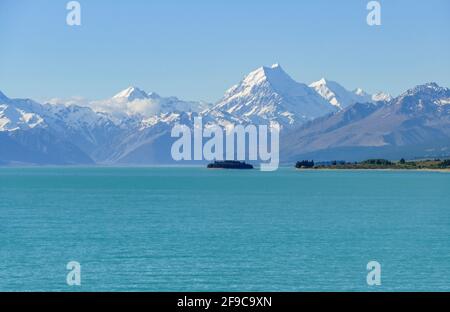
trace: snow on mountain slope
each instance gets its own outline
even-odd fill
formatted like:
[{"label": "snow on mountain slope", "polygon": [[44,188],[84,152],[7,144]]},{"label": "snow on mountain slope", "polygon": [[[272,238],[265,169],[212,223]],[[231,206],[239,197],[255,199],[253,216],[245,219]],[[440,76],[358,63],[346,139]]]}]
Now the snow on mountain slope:
[{"label": "snow on mountain slope", "polygon": [[323,78],[318,81],[314,82],[308,86],[312,88],[321,96],[333,105],[337,107],[338,109],[342,109],[354,104],[359,100],[363,100],[363,98],[350,91],[346,90],[346,89],[336,82],[328,80]]},{"label": "snow on mountain slope", "polygon": [[383,92],[378,92],[374,94],[373,93],[372,98],[371,96],[373,102],[388,102],[392,100],[393,98],[390,94]]},{"label": "snow on mountain slope", "polygon": [[129,87],[109,99],[90,102],[90,105],[95,111],[107,113],[118,118],[123,118],[127,116],[133,116],[137,115],[143,118],[150,118],[150,117],[173,112],[178,111],[195,112],[199,112],[208,108],[209,104],[203,102],[187,101],[180,100],[176,97],[162,97],[156,93],[147,93],[136,87]]},{"label": "snow on mountain slope", "polygon": [[304,122],[335,111],[336,109],[305,84],[299,83],[293,80],[277,63],[269,67],[261,67],[247,75],[241,82],[228,90],[225,95],[210,111],[213,115],[216,112],[224,112],[247,121],[257,124],[266,123],[269,121],[276,121],[283,126],[290,127],[300,124]]},{"label": "snow on mountain slope", "polygon": [[450,89],[441,87],[434,83],[428,83],[411,89],[387,103],[381,102],[375,103],[358,103],[343,110],[333,115],[318,119],[288,134],[282,140],[283,144],[284,156],[291,160],[304,157],[325,160],[341,159],[348,160],[359,160],[371,157],[377,157],[399,159],[403,157],[419,157],[448,155],[450,148],[450,105],[442,105],[442,103],[450,102]]},{"label": "snow on mountain slope", "polygon": [[118,100],[132,101],[137,100],[141,100],[149,98],[149,96],[146,92],[141,90],[141,89],[134,87],[131,86],[124,90],[113,96],[113,99]]},{"label": "snow on mountain slope", "polygon": [[0,92],[0,131],[11,131],[31,129],[40,126],[45,127],[45,122],[43,116],[43,111],[40,105],[34,101],[21,99],[15,100],[10,99]]},{"label": "snow on mountain slope", "polygon": [[147,93],[135,87],[128,88],[106,100],[92,102],[84,100],[66,102],[55,100],[43,105],[28,99],[10,99],[0,92],[0,162],[5,163],[23,162],[69,164],[79,163],[116,164],[149,164],[172,163],[170,148],[174,139],[169,135],[174,124],[184,124],[191,127],[195,116],[201,116],[205,127],[216,124],[226,127],[232,124],[267,124],[275,121],[284,126],[281,156],[294,160],[301,155],[311,157],[320,154],[322,158],[338,159],[352,156],[360,152],[367,156],[366,148],[377,152],[388,147],[393,154],[407,145],[411,155],[421,156],[425,148],[437,148],[437,142],[441,147],[450,149],[450,91],[433,83],[422,85],[409,90],[394,100],[386,93],[368,94],[361,89],[349,91],[337,83],[322,79],[308,86],[293,80],[278,64],[271,67],[261,67],[247,75],[241,82],[227,91],[222,99],[212,107],[205,103],[184,101],[174,97],[162,97],[155,93]]},{"label": "snow on mountain slope", "polygon": [[22,110],[22,109],[3,104],[0,104],[0,131],[11,131],[20,130],[31,129],[40,125],[44,124],[43,118],[36,114]]},{"label": "snow on mountain slope", "polygon": [[371,95],[367,93],[363,90],[359,88],[353,91],[350,91],[346,89],[338,83],[334,81],[328,80],[323,78],[318,81],[314,82],[309,85],[312,88],[321,96],[331,104],[335,106],[340,110],[350,106],[356,103],[376,102],[381,101],[387,101],[391,100],[391,96],[385,93],[381,92]]},{"label": "snow on mountain slope", "polygon": [[66,106],[61,104],[47,104],[44,106],[48,112],[54,119],[62,121],[66,127],[69,127],[73,129],[78,129],[86,127],[91,128],[97,127],[101,127],[109,124],[111,121],[106,114],[101,113],[97,113],[88,107],[83,107],[75,105]]},{"label": "snow on mountain slope", "polygon": [[361,88],[356,88],[353,92],[354,94],[362,99],[366,99],[364,100],[369,101],[371,100],[371,98],[370,94],[369,94]]},{"label": "snow on mountain slope", "polygon": [[[56,125],[61,121],[61,127],[65,133],[66,125],[64,122],[59,120],[44,106],[38,103],[28,99],[10,99],[1,93],[0,96],[0,162],[8,164],[93,164],[92,159],[77,145],[75,141],[69,140],[60,132],[56,131]],[[82,136],[77,128],[77,136]]]},{"label": "snow on mountain slope", "polygon": [[[0,116],[0,131],[18,132],[24,129],[25,132],[7,137],[0,145],[12,144],[14,138],[22,138],[26,137],[25,133],[35,127],[45,128],[47,132],[29,132],[36,144],[54,151],[48,140],[39,143],[39,138],[32,133],[48,133],[48,136],[63,142],[70,142],[80,149],[80,153],[85,153],[96,162],[101,163],[110,157],[116,151],[120,155],[124,152],[120,150],[121,143],[127,137],[134,133],[139,133],[133,138],[137,141],[129,146],[140,146],[140,140],[146,141],[145,134],[163,130],[168,132],[176,122],[185,122],[179,118],[180,113],[195,110],[203,110],[207,105],[203,103],[182,101],[175,97],[163,98],[155,93],[148,94],[135,88],[128,88],[107,101],[101,102],[107,107],[106,111],[95,111],[90,107],[60,103],[56,100],[43,105],[27,99],[9,99],[1,93]],[[147,107],[157,108],[149,114]],[[21,145],[16,142],[14,146],[19,150]],[[49,159],[58,159],[48,155]],[[145,128],[153,128],[145,132]],[[42,163],[42,159],[36,161]],[[93,106],[89,102],[88,106]]]}]

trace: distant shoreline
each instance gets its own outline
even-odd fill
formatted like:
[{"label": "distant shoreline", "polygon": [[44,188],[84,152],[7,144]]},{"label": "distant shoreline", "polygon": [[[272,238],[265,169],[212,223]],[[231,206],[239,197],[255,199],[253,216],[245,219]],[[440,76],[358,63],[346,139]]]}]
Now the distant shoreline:
[{"label": "distant shoreline", "polygon": [[369,159],[361,162],[356,162],[334,161],[323,163],[316,163],[312,160],[308,160],[298,161],[295,166],[297,169],[314,170],[367,170],[390,171],[396,170],[401,171],[419,171],[442,172],[450,172],[450,160],[448,159],[443,160],[437,159],[431,160],[407,161],[404,159],[395,162],[384,159]]},{"label": "distant shoreline", "polygon": [[296,168],[297,171],[398,171],[405,172],[403,171],[414,172],[437,172],[450,173],[450,169],[415,169],[387,168],[372,168],[374,169],[366,168],[327,168],[323,167],[325,168]]}]

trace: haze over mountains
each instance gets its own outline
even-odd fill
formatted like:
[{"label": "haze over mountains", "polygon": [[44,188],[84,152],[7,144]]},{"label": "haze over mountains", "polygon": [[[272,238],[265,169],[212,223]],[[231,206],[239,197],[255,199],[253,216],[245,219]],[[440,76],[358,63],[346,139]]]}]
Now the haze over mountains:
[{"label": "haze over mountains", "polygon": [[192,126],[195,116],[202,117],[205,125],[218,124],[224,126],[231,124],[269,124],[274,121],[281,125],[281,161],[291,162],[303,157],[318,160],[358,160],[363,158],[382,157],[397,159],[403,157],[434,157],[450,154],[450,91],[433,83],[415,87],[395,98],[382,92],[371,95],[360,89],[349,91],[336,82],[322,79],[307,85],[295,81],[276,63],[270,67],[261,67],[250,73],[240,82],[226,91],[224,97],[214,104],[181,100],[175,97],[163,97],[155,93],[148,93],[136,87],[129,87],[108,99],[93,101],[79,105],[61,103],[43,104],[27,99],[10,99],[0,91],[0,164],[7,165],[34,164],[40,165],[99,164],[153,165],[174,163],[170,154],[171,145],[175,139],[170,137],[171,128],[178,123]]}]

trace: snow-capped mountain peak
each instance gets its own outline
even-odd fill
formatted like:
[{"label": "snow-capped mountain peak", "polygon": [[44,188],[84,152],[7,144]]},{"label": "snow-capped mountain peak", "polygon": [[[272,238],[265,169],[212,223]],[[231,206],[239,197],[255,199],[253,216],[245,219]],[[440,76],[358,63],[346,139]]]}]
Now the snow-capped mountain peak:
[{"label": "snow-capped mountain peak", "polygon": [[350,92],[337,83],[333,81],[329,80],[325,78],[321,78],[321,79],[317,81],[310,84],[309,87],[313,89],[321,96],[331,104],[339,109],[342,109],[352,104],[353,104],[353,99]]},{"label": "snow-capped mountain peak", "polygon": [[365,92],[362,88],[358,88],[352,91],[348,90],[338,83],[334,81],[323,78],[319,80],[308,85],[312,88],[321,96],[331,104],[341,110],[356,103],[363,103],[388,102],[392,99],[391,95],[383,92],[379,92],[372,95]]},{"label": "snow-capped mountain peak", "polygon": [[383,92],[378,92],[372,95],[372,101],[377,102],[388,102],[392,100],[393,98],[390,94]]},{"label": "snow-capped mountain peak", "polygon": [[433,82],[429,82],[415,87],[406,91],[404,95],[419,95],[417,94],[423,95],[430,94],[439,96],[448,92],[449,92],[449,88],[440,87],[437,83]]},{"label": "snow-capped mountain peak", "polygon": [[140,100],[147,99],[149,96],[146,92],[136,87],[131,86],[112,97],[116,100],[120,100],[124,99],[128,101]]},{"label": "snow-capped mountain peak", "polygon": [[28,99],[10,99],[0,92],[0,132],[5,131],[11,131],[31,129],[40,126],[45,126],[45,122],[42,115],[43,111],[41,108],[40,104]]},{"label": "snow-capped mountain peak", "polygon": [[296,83],[292,79],[282,68],[279,64],[273,64],[272,66],[268,67],[263,66],[253,71],[246,76],[242,82],[242,84],[248,87],[252,87],[260,84],[267,81],[275,85],[281,85],[284,83]]},{"label": "snow-capped mountain peak", "polygon": [[309,86],[317,92],[317,93],[331,104],[341,110],[358,102],[367,102],[369,97],[362,89],[358,89],[353,92],[348,90],[338,83],[334,81],[326,79],[327,78],[322,78],[317,81],[310,84]]},{"label": "snow-capped mountain peak", "polygon": [[303,122],[331,112],[335,110],[332,106],[306,85],[295,81],[285,72],[279,64],[275,64],[269,67],[261,67],[251,72],[238,84],[229,89],[224,96],[212,110],[225,112],[233,115],[237,117],[256,124],[276,121],[285,126],[293,126]]},{"label": "snow-capped mountain peak", "polygon": [[412,112],[419,111],[423,111],[427,109],[432,110],[436,110],[442,111],[443,108],[445,108],[444,112],[450,112],[449,106],[450,102],[450,89],[448,88],[442,87],[432,81],[431,83],[422,84],[408,90],[393,101],[397,104],[400,103],[404,111]]},{"label": "snow-capped mountain peak", "polygon": [[364,97],[368,96],[368,92],[367,94],[362,88],[357,88],[352,92],[355,94],[359,96]]},{"label": "snow-capped mountain peak", "polygon": [[93,101],[88,105],[96,111],[108,114],[118,120],[131,117],[142,118],[147,118],[173,112],[199,112],[210,107],[208,103],[181,100],[174,96],[168,97],[163,97],[154,92],[148,93],[136,87],[129,87],[109,99]]},{"label": "snow-capped mountain peak", "polygon": [[327,85],[331,80],[328,79],[324,77],[322,77],[322,78],[316,81],[311,83],[309,86],[311,87]]},{"label": "snow-capped mountain peak", "polygon": [[392,100],[393,98],[390,94],[380,91],[376,93],[372,94],[367,93],[366,91],[361,88],[356,88],[353,92],[357,97],[357,102],[363,103],[368,102],[366,103],[373,102],[371,103],[382,102],[387,102]]}]

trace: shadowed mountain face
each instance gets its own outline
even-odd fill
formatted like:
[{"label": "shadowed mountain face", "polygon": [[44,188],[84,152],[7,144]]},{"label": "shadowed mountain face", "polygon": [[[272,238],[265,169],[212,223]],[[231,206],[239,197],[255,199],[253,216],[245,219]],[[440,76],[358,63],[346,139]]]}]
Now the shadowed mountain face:
[{"label": "shadowed mountain face", "polygon": [[67,141],[61,139],[45,129],[33,129],[28,131],[0,132],[0,145],[1,149],[0,156],[0,163],[5,164],[12,164],[19,165],[23,164],[46,165],[75,165],[84,164],[82,165],[94,164],[94,162],[87,154],[82,151],[75,145]]},{"label": "shadowed mountain face", "polygon": [[282,139],[282,158],[286,161],[290,161],[300,158],[313,158],[319,160],[341,159],[346,160],[358,160],[375,157],[397,158],[406,157],[411,158],[416,157],[450,155],[450,90],[431,83],[411,89],[389,102],[375,104],[367,103],[358,103],[338,113],[316,120],[285,135]]}]

